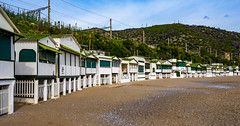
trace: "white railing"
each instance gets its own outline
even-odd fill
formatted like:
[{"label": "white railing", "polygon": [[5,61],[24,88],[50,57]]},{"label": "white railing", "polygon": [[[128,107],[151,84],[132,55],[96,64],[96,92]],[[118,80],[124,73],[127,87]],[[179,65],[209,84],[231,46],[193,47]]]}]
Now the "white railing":
[{"label": "white railing", "polygon": [[127,74],[122,74],[121,79],[129,79],[129,75]]},{"label": "white railing", "polygon": [[0,115],[7,113],[8,113],[8,89],[4,89],[0,90]]},{"label": "white railing", "polygon": [[38,97],[43,99],[44,89],[44,85],[42,84],[43,85],[38,85]]},{"label": "white railing", "polygon": [[14,96],[17,97],[33,98],[34,96],[34,80],[16,80],[15,88],[14,92]]}]

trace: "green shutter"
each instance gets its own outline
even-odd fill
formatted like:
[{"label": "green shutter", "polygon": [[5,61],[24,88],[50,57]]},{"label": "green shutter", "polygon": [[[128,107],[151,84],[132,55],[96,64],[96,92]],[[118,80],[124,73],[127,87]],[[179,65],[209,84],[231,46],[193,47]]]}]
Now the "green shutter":
[{"label": "green shutter", "polygon": [[138,66],[138,72],[144,72],[144,67],[142,66]]},{"label": "green shutter", "polygon": [[0,35],[0,45],[1,43],[0,50],[0,59],[7,60],[11,60],[11,36],[5,35]]},{"label": "green shutter", "polygon": [[155,72],[155,68],[153,68],[153,74]]},{"label": "green shutter", "polygon": [[91,60],[89,59],[85,60],[87,61],[87,68],[91,68]]},{"label": "green shutter", "polygon": [[97,61],[96,60],[92,60],[92,68],[96,68],[96,63]]},{"label": "green shutter", "polygon": [[20,51],[19,56],[19,62],[36,62],[36,52],[34,50],[30,49],[24,49]]}]

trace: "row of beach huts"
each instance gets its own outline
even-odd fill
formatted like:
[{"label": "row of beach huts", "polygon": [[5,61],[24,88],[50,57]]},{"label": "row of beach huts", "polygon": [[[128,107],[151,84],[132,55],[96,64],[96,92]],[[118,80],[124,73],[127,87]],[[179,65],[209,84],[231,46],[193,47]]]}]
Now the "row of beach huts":
[{"label": "row of beach huts", "polygon": [[224,66],[220,63],[207,64],[193,63],[189,61],[183,61],[175,59],[166,60],[152,59],[147,57],[135,56],[121,58],[114,56],[106,56],[104,51],[88,50],[84,50],[78,42],[72,35],[32,36],[26,36],[25,38],[19,34],[19,31],[9,18],[4,11],[0,7],[0,91],[0,115],[7,113],[10,114],[14,112],[14,102],[23,102],[36,104],[40,101],[46,101],[49,99],[53,99],[87,88],[109,84],[118,83],[123,83],[135,81],[140,81],[150,79],[177,78],[205,77],[228,76],[238,76],[240,73],[237,66]]}]

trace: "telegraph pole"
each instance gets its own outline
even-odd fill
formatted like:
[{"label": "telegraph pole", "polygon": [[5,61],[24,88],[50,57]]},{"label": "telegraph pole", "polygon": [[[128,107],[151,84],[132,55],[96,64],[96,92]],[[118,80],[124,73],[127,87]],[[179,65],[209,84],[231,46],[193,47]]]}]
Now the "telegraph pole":
[{"label": "telegraph pole", "polygon": [[110,17],[110,39],[112,39],[112,19]]},{"label": "telegraph pole", "polygon": [[50,0],[48,0],[48,22],[50,25]]},{"label": "telegraph pole", "polygon": [[90,36],[89,45],[89,52],[91,49],[91,33],[90,35],[89,38]]}]

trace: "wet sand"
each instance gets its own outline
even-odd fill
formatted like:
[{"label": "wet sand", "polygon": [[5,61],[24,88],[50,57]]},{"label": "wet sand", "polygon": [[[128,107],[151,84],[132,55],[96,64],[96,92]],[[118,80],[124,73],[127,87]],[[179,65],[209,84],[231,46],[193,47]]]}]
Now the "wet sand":
[{"label": "wet sand", "polygon": [[147,126],[152,125],[169,125],[173,126],[186,125],[214,125],[218,126],[233,125],[240,125],[240,77],[219,77],[215,78],[197,78],[169,79],[151,80],[121,84],[116,84],[90,88],[72,93],[55,100],[49,100],[36,105],[26,105],[19,103],[15,105],[15,113],[11,115],[7,115],[0,117],[0,126],[44,126],[48,125],[50,126],[81,125],[85,126],[90,125],[104,126],[109,125],[125,126],[134,125],[143,125]]}]

